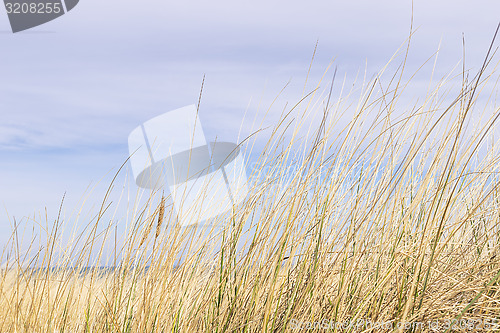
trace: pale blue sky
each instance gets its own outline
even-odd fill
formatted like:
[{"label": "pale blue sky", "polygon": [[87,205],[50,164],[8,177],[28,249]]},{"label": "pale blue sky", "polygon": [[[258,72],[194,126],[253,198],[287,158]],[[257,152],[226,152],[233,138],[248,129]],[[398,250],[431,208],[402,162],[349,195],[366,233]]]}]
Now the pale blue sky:
[{"label": "pale blue sky", "polygon": [[[207,136],[235,142],[246,108],[252,116],[260,106],[266,109],[283,86],[291,79],[291,85],[272,112],[279,113],[286,101],[295,102],[299,99],[316,41],[320,40],[310,79],[310,87],[314,86],[333,57],[339,74],[351,83],[358,71],[374,75],[404,42],[410,30],[411,1],[228,1],[81,0],[78,6],[63,17],[23,33],[11,34],[6,12],[0,8],[0,242],[4,244],[11,229],[7,213],[17,219],[43,211],[47,207],[49,219],[55,217],[62,196],[66,192],[66,209],[68,213],[77,207],[88,186],[103,179],[88,204],[99,202],[112,175],[127,157],[127,137],[130,131],[144,121],[169,110],[197,102],[202,79],[206,75],[200,115]],[[414,2],[414,35],[409,62],[410,71],[417,68],[441,46],[437,74],[448,73],[462,58],[462,32],[466,35],[468,66],[478,69],[499,20],[500,2],[496,0],[461,1],[425,1]],[[423,83],[429,79],[424,70]],[[244,131],[249,129],[248,123],[244,123]]]}]

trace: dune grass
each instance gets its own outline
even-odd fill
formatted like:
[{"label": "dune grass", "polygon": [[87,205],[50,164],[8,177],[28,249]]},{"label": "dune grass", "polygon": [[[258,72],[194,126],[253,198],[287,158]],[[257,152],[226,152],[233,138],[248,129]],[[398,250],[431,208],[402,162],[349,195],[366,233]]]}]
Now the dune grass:
[{"label": "dune grass", "polygon": [[[167,206],[161,192],[153,192],[147,204],[133,216],[122,245],[116,243],[119,259],[109,262],[110,269],[92,268],[93,258],[99,257],[104,243],[116,240],[113,221],[106,221],[104,211],[110,206],[105,197],[98,215],[74,243],[61,244],[58,235],[66,222],[59,218],[49,230],[46,244],[29,256],[20,255],[17,228],[2,253],[2,261],[7,262],[0,274],[0,332],[238,332],[310,330],[340,332],[427,332],[500,330],[500,191],[498,179],[500,157],[497,145],[487,146],[500,112],[498,106],[477,111],[478,103],[495,93],[494,49],[489,50],[484,64],[476,75],[461,73],[461,87],[452,99],[445,79],[440,81],[410,109],[398,112],[398,100],[407,85],[402,80],[402,65],[387,82],[381,80],[381,74],[366,84],[354,103],[353,92],[336,97],[331,94],[330,85],[322,92],[316,88],[284,111],[258,161],[259,168],[250,175],[250,193],[244,202],[218,221],[222,228],[210,230],[201,238],[190,228],[176,228],[172,206]],[[481,125],[474,126],[479,112],[483,116]],[[244,142],[247,149],[253,146],[252,137]],[[315,121],[310,120],[310,114],[322,115]]]}]

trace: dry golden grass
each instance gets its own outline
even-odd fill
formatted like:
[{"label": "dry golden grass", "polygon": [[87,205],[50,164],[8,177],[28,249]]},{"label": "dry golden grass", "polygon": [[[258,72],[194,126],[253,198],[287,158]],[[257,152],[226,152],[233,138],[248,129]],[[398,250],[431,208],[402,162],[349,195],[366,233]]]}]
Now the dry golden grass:
[{"label": "dry golden grass", "polygon": [[[470,132],[467,125],[479,97],[490,94],[495,71],[491,63],[493,53],[490,49],[484,65],[475,77],[467,79],[464,72],[461,91],[451,103],[442,106],[443,79],[411,110],[394,117],[398,99],[405,86],[398,71],[386,88],[376,78],[363,90],[357,106],[350,106],[352,94],[334,100],[327,89],[323,96],[317,88],[291,108],[285,110],[259,160],[261,173],[251,174],[252,184],[248,198],[220,222],[226,227],[212,231],[211,237],[197,238],[190,228],[180,229],[172,225],[172,206],[165,206],[164,196],[154,192],[144,210],[134,218],[136,222],[124,238],[128,241],[119,250],[121,259],[112,270],[88,269],[90,258],[104,241],[114,238],[111,223],[100,236],[96,232],[102,213],[91,225],[77,252],[67,243],[68,253],[53,260],[61,222],[57,220],[46,245],[32,258],[11,255],[8,267],[2,270],[0,278],[0,332],[225,332],[288,331],[296,329],[327,330],[334,332],[390,332],[398,330],[407,332],[482,331],[500,329],[500,191],[498,179],[500,156],[496,147],[483,149],[500,112],[498,106],[490,115],[484,110],[484,126]],[[237,245],[244,238],[249,220],[254,230],[246,243]],[[310,122],[307,116],[319,110],[323,117],[318,122]],[[14,236],[3,256],[17,246]],[[349,120],[343,128],[340,121],[347,113]],[[176,264],[181,252],[184,258],[180,266]],[[25,268],[27,263],[40,269]],[[314,131],[306,127],[316,123]]]}]

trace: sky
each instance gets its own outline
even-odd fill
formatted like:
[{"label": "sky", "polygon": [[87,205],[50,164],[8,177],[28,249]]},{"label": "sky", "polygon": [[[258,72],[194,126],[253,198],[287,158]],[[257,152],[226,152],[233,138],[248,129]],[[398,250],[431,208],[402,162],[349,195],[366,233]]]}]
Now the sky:
[{"label": "sky", "polygon": [[[313,89],[333,59],[339,75],[351,83],[366,72],[369,77],[378,72],[407,40],[413,16],[413,34],[408,61],[408,72],[414,71],[439,49],[436,74],[444,75],[460,63],[463,54],[462,35],[465,35],[467,66],[475,70],[479,68],[500,18],[500,4],[497,0],[389,1],[324,1],[236,1],[82,0],[71,12],[49,23],[17,34],[11,32],[6,12],[0,8],[0,245],[5,244],[12,233],[13,218],[19,221],[29,216],[46,216],[50,222],[58,215],[61,200],[65,195],[63,214],[68,216],[77,211],[86,197],[85,205],[98,207],[113,176],[128,156],[127,137],[132,130],[145,121],[170,110],[197,103],[204,78],[199,115],[207,137],[234,142],[250,131],[252,115],[267,109],[286,84],[290,82],[263,124],[272,124],[286,103],[295,103],[300,99],[316,43],[317,48],[308,81],[307,89]],[[430,63],[416,82],[428,82],[432,67]],[[137,190],[133,183],[127,185],[132,194]],[[117,188],[128,178],[124,175]],[[124,174],[131,172],[126,164]]]}]

